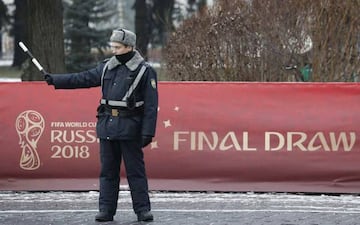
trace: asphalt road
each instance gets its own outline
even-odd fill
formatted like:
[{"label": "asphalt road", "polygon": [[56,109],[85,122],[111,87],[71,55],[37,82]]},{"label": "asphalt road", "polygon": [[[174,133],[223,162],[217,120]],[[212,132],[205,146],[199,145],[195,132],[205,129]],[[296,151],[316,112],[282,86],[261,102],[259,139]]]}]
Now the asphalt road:
[{"label": "asphalt road", "polygon": [[[259,194],[255,193],[217,193],[183,192],[151,192],[152,210],[155,218],[154,222],[148,223],[154,225],[182,225],[186,224],[197,225],[223,225],[227,224],[254,225],[268,224],[273,225],[349,225],[360,225],[360,197],[356,195],[311,195],[276,193]],[[136,217],[132,210],[129,191],[120,191],[118,210],[113,222],[99,223],[94,221],[94,217],[97,212],[97,204],[98,192],[0,192],[0,225],[56,225],[65,224],[69,225],[92,224],[112,224],[116,225],[147,224],[136,222]]]}]

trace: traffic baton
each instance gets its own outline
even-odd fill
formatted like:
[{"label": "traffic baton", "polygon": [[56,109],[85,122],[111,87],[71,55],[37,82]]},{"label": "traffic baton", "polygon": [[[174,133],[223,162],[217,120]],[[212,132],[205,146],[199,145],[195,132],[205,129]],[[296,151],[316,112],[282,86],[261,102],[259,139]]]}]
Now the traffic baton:
[{"label": "traffic baton", "polygon": [[28,49],[23,42],[19,42],[19,45],[24,52],[28,54],[28,55],[31,59],[32,63],[37,67],[37,69],[45,75],[46,73],[46,72],[35,57],[32,54]]}]

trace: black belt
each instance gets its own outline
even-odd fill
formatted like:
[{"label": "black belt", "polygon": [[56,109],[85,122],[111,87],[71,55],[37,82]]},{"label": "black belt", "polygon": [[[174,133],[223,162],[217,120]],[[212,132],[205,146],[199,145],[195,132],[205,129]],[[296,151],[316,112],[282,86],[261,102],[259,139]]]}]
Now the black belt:
[{"label": "black belt", "polygon": [[144,107],[138,107],[131,110],[124,107],[112,107],[104,105],[100,105],[101,109],[99,111],[99,115],[103,113],[106,115],[110,115],[116,117],[126,117],[142,115],[144,112]]}]

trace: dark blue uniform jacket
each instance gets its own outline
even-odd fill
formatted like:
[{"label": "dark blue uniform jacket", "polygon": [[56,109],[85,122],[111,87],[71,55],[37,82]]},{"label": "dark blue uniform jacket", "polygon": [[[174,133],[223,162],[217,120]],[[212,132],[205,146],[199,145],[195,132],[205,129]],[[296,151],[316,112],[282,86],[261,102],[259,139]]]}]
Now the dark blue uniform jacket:
[{"label": "dark blue uniform jacket", "polygon": [[154,69],[146,63],[137,51],[133,58],[129,60],[126,64],[121,64],[114,56],[108,60],[107,68],[102,79],[103,71],[106,61],[103,62],[96,67],[87,71],[77,73],[63,74],[51,74],[56,89],[65,89],[86,88],[102,86],[102,99],[120,101],[128,90],[130,85],[143,65],[147,66],[145,72],[138,85],[133,93],[136,102],[143,101],[144,112],[133,116],[114,116],[110,114],[98,114],[98,118],[96,131],[98,138],[112,140],[138,139],[143,135],[155,137],[158,105],[157,75]]}]

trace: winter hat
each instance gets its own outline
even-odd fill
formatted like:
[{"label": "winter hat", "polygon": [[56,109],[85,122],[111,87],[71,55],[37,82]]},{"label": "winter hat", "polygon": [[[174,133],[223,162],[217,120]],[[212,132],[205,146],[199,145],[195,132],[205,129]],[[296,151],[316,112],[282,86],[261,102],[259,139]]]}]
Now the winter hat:
[{"label": "winter hat", "polygon": [[115,31],[114,29],[110,38],[110,41],[113,42],[117,42],[121,43],[125,45],[132,46],[134,47],[136,44],[136,34],[128,30],[124,29],[116,29]]}]

